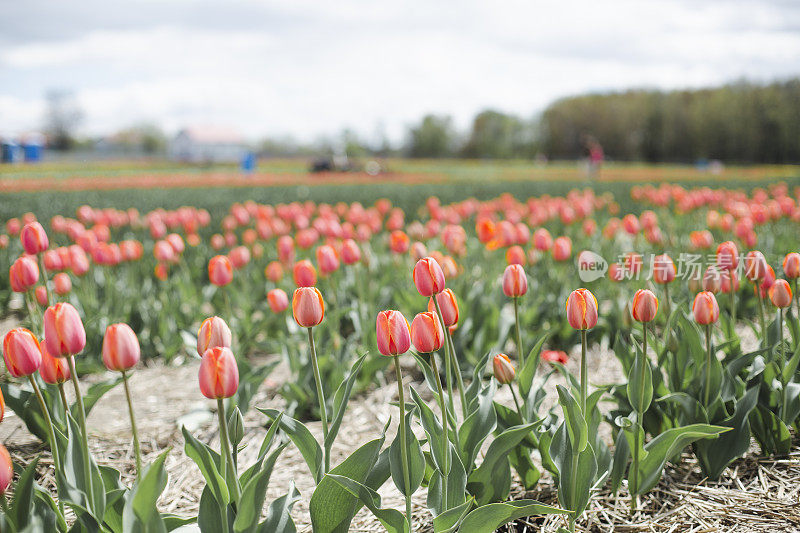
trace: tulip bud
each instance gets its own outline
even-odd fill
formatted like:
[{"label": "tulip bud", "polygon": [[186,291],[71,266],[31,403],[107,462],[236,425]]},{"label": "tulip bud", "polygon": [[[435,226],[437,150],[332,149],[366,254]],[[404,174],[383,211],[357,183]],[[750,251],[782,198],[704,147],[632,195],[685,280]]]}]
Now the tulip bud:
[{"label": "tulip bud", "polygon": [[44,314],[44,330],[47,349],[53,356],[60,357],[79,354],[84,348],[86,343],[86,334],[80,317],[76,309],[70,303],[57,303],[46,310]]},{"label": "tulip bud", "polygon": [[800,275],[800,253],[795,252],[791,252],[785,256],[783,264],[783,268],[785,277],[789,279],[797,279]]},{"label": "tulip bud", "polygon": [[644,323],[652,321],[656,316],[658,309],[658,299],[650,290],[644,289],[640,289],[635,294],[632,302],[631,311],[632,317],[638,321]]},{"label": "tulip bud", "polygon": [[23,256],[16,259],[9,270],[9,274],[10,286],[14,292],[26,292],[32,288],[38,281],[39,277],[39,268],[35,261],[29,256]]},{"label": "tulip bud", "polygon": [[575,330],[586,330],[591,329],[596,325],[598,318],[598,314],[597,301],[594,295],[587,289],[581,288],[573,291],[569,296],[566,303],[566,312],[569,323]]},{"label": "tulip bud", "polygon": [[47,292],[45,285],[41,285],[36,287],[34,294],[37,301],[42,307],[47,307],[49,304]]},{"label": "tulip bud", "polygon": [[735,270],[726,271],[726,270],[721,272],[721,291],[725,294],[729,294],[732,290],[735,292],[739,291],[740,285],[738,275]]},{"label": "tulip bud", "polygon": [[40,366],[42,360],[41,349],[38,341],[35,337],[29,330],[22,328],[16,328],[11,330],[5,335],[3,343],[3,354],[6,366],[10,374],[15,377],[24,377],[36,372]]},{"label": "tulip bud", "polygon": [[763,254],[759,251],[752,250],[745,256],[745,277],[753,282],[763,280],[766,275],[766,270],[767,264]]},{"label": "tulip bud", "polygon": [[317,280],[316,271],[312,263],[308,259],[297,261],[293,267],[293,275],[294,281],[297,287],[312,287],[316,285]]},{"label": "tulip bud", "polygon": [[413,281],[419,293],[425,297],[429,297],[442,291],[445,287],[445,276],[438,262],[432,257],[426,257],[421,259],[415,264],[412,275]]},{"label": "tulip bud", "polygon": [[164,240],[160,240],[155,243],[153,250],[154,258],[159,262],[167,263],[172,262],[177,258],[176,254],[174,249],[168,241]]},{"label": "tulip bud", "polygon": [[730,271],[735,269],[738,265],[738,247],[731,241],[727,241],[720,244],[717,249],[717,266],[722,270],[726,270]]},{"label": "tulip bud", "polygon": [[231,444],[235,449],[242,440],[244,436],[244,426],[243,417],[238,406],[235,406],[228,420],[228,431]]},{"label": "tulip bud", "polygon": [[544,228],[539,228],[534,232],[533,239],[534,245],[536,249],[543,252],[547,251],[551,248],[553,244],[553,240],[549,232]]},{"label": "tulip bud", "polygon": [[61,272],[53,276],[54,291],[57,295],[62,296],[69,294],[72,288],[72,284],[71,279],[67,273]]},{"label": "tulip bud", "polygon": [[279,260],[284,264],[288,264],[292,262],[295,255],[294,246],[294,242],[291,236],[287,235],[283,235],[277,239],[277,248]]},{"label": "tulip bud", "polygon": [[713,293],[709,291],[704,291],[697,294],[692,305],[692,311],[696,322],[701,325],[706,325],[715,323],[719,317],[719,308],[717,300]]},{"label": "tulip bud", "polygon": [[347,265],[355,264],[361,260],[361,251],[357,243],[352,239],[345,239],[342,244],[342,258],[343,262]]},{"label": "tulip bud", "polygon": [[210,399],[216,399],[229,398],[237,392],[239,380],[238,367],[234,356],[229,347],[215,347],[208,350],[203,354],[199,371],[199,384],[202,395]]},{"label": "tulip bud", "polygon": [[0,444],[0,496],[4,496],[12,482],[13,478],[13,467],[11,459],[6,447]]},{"label": "tulip bud", "polygon": [[514,264],[524,266],[526,262],[526,256],[522,246],[516,245],[509,248],[506,252],[506,261],[509,266]]},{"label": "tulip bud", "polygon": [[49,246],[49,242],[48,237],[42,225],[38,222],[34,221],[27,224],[23,227],[20,233],[20,241],[27,254],[34,255],[45,251]]},{"label": "tulip bud", "polygon": [[552,251],[554,260],[560,262],[568,260],[570,258],[572,249],[572,243],[569,237],[562,236],[554,239]]},{"label": "tulip bud", "polygon": [[526,294],[528,286],[526,274],[523,267],[519,265],[513,264],[507,266],[504,272],[502,282],[504,294],[508,297],[515,298]]},{"label": "tulip bud", "polygon": [[410,330],[412,343],[418,352],[423,353],[429,353],[441,349],[444,341],[444,333],[440,322],[435,314],[430,312],[423,312],[416,315],[411,324]]},{"label": "tulip bud", "polygon": [[102,358],[105,365],[109,370],[122,372],[131,369],[139,362],[140,356],[140,346],[136,334],[127,324],[121,323],[117,323],[108,326],[105,333],[102,349]]},{"label": "tulip bud", "polygon": [[200,326],[197,337],[197,348],[198,354],[202,356],[207,350],[217,347],[231,347],[232,339],[232,333],[225,321],[221,317],[214,316],[205,319]]},{"label": "tulip bud", "polygon": [[547,362],[557,362],[563,365],[566,365],[568,361],[568,357],[566,352],[562,351],[552,350],[545,350],[541,352],[541,360]]},{"label": "tulip bud", "polygon": [[[447,288],[435,296],[436,300],[439,305],[443,320],[444,320],[445,326],[452,327],[458,323],[459,315],[459,311],[457,301],[451,289]],[[435,305],[432,297],[428,303],[428,312],[435,313]]]},{"label": "tulip bud", "polygon": [[787,281],[782,279],[777,279],[769,290],[769,295],[772,302],[776,307],[781,308],[789,307],[792,303],[792,297],[793,299],[792,291]]},{"label": "tulip bud", "polygon": [[231,282],[233,278],[233,267],[228,257],[221,255],[217,255],[210,259],[208,265],[208,273],[210,282],[219,287],[225,286]]},{"label": "tulip bud", "polygon": [[281,289],[277,288],[269,291],[267,295],[268,304],[274,314],[280,313],[284,311],[288,308],[288,295]]},{"label": "tulip bud", "polygon": [[283,269],[282,264],[276,261],[272,261],[266,266],[264,271],[265,277],[269,280],[274,283],[278,283],[282,279],[283,275]]},{"label": "tulip bud", "polygon": [[71,376],[68,364],[64,358],[53,357],[47,350],[45,342],[40,344],[42,360],[39,372],[42,378],[46,383],[55,385],[66,382]]},{"label": "tulip bud", "polygon": [[408,322],[404,316],[399,311],[393,310],[385,310],[378,313],[376,323],[377,346],[381,354],[389,356],[401,355],[409,350],[411,343],[411,336]]},{"label": "tulip bud", "polygon": [[759,295],[762,300],[767,297],[769,290],[775,282],[776,278],[773,268],[769,265],[767,265],[767,270],[765,275],[759,286]]},{"label": "tulip bud", "polygon": [[702,279],[702,287],[704,291],[710,292],[715,294],[720,291],[722,284],[722,276],[719,269],[713,265],[708,267]]},{"label": "tulip bud", "polygon": [[251,258],[250,250],[245,246],[238,246],[229,251],[228,257],[232,267],[237,270],[241,269],[247,265],[250,262]]},{"label": "tulip bud", "polygon": [[493,366],[494,376],[500,384],[509,384],[515,379],[515,369],[507,355],[500,353],[493,358]]},{"label": "tulip bud", "polygon": [[324,276],[336,271],[340,265],[335,249],[329,245],[322,245],[316,249],[316,257],[320,272]]},{"label": "tulip bud", "polygon": [[662,254],[654,257],[653,274],[653,278],[656,283],[665,284],[674,281],[676,274],[676,268],[674,263],[668,254]]},{"label": "tulip bud", "polygon": [[294,291],[292,303],[293,316],[298,325],[302,327],[312,327],[318,325],[324,319],[325,306],[323,298],[319,290],[314,287],[300,287]]},{"label": "tulip bud", "polygon": [[397,254],[402,254],[408,251],[410,244],[410,240],[407,234],[400,230],[394,230],[390,235],[390,246],[391,251]]},{"label": "tulip bud", "polygon": [[157,263],[154,269],[154,275],[158,280],[163,281],[168,279],[169,272],[169,268],[166,263]]}]

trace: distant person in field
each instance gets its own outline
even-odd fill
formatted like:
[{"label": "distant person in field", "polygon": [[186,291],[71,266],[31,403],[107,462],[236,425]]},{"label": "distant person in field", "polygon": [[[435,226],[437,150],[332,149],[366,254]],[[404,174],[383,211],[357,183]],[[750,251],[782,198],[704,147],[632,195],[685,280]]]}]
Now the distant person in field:
[{"label": "distant person in field", "polygon": [[588,152],[589,152],[588,176],[589,181],[595,181],[600,175],[601,168],[604,158],[604,153],[602,147],[596,139],[590,138],[587,143]]}]

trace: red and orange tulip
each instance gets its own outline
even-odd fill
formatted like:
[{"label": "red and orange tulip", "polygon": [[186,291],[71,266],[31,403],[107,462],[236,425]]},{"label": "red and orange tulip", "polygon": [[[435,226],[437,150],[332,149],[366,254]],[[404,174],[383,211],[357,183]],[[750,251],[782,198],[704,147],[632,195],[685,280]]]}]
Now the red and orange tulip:
[{"label": "red and orange tulip", "polygon": [[321,323],[324,317],[325,310],[325,306],[323,298],[319,290],[314,287],[299,287],[294,291],[292,303],[293,316],[298,325],[302,327],[312,327]]},{"label": "red and orange tulip", "polygon": [[597,301],[592,292],[585,288],[581,288],[573,291],[569,296],[566,303],[566,312],[569,323],[575,330],[585,330],[592,329],[597,324],[598,316],[598,312]]},{"label": "red and orange tulip", "polygon": [[378,313],[376,321],[377,347],[381,355],[390,356],[400,355],[407,352],[411,345],[411,338],[410,327],[407,320],[399,311],[393,310],[385,310]]},{"label": "red and orange tulip", "polygon": [[227,347],[215,347],[206,351],[202,357],[198,376],[200,389],[203,395],[210,399],[218,399],[229,398],[237,392],[239,380],[238,366],[231,350]]}]

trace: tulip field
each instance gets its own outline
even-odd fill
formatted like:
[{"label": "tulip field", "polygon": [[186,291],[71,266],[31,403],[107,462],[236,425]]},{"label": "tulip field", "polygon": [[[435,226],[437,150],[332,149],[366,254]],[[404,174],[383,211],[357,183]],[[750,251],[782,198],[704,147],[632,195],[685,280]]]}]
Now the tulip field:
[{"label": "tulip field", "polygon": [[[462,180],[430,184],[416,178],[407,183],[282,186],[176,189],[170,198],[156,191],[56,192],[18,192],[0,207],[0,296],[5,372],[0,379],[0,532],[332,532],[727,531],[800,531],[800,453],[796,434],[800,424],[800,181],[638,183],[631,178],[590,187],[573,183],[492,185]],[[117,427],[117,440],[104,437],[97,424]]]}]

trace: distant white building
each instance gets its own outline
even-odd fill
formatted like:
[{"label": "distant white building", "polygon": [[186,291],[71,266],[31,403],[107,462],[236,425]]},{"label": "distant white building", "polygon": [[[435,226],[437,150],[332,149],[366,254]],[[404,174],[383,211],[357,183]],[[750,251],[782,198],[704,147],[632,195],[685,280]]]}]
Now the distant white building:
[{"label": "distant white building", "polygon": [[180,130],[170,144],[170,154],[173,159],[186,162],[202,163],[239,162],[247,150],[247,146],[244,137],[233,129],[215,126],[194,126]]}]

